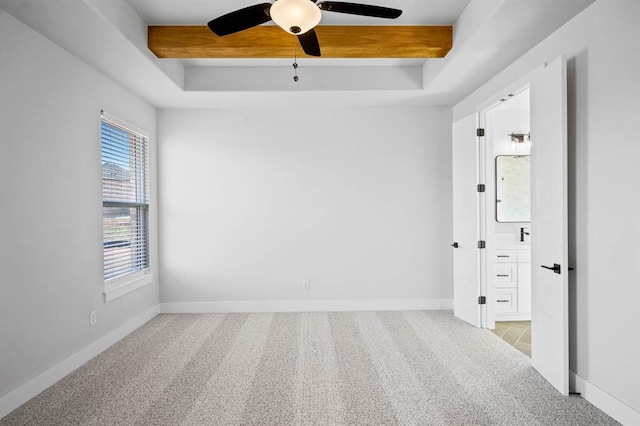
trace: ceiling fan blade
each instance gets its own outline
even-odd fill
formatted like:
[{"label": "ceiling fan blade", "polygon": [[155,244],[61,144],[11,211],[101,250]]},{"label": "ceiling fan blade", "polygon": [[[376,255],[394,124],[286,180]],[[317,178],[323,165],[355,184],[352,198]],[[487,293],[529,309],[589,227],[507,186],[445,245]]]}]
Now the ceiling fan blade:
[{"label": "ceiling fan blade", "polygon": [[314,28],[305,33],[297,36],[304,51],[307,55],[320,57],[321,53],[319,43]]},{"label": "ceiling fan blade", "polygon": [[398,17],[402,14],[402,10],[378,6],[354,3],[329,1],[325,1],[318,4],[318,7],[322,10],[334,12],[358,15],[394,19]]},{"label": "ceiling fan blade", "polygon": [[254,27],[271,20],[268,12],[272,4],[270,3],[261,3],[234,11],[212,20],[208,23],[208,27],[218,36],[222,36],[230,34]]}]

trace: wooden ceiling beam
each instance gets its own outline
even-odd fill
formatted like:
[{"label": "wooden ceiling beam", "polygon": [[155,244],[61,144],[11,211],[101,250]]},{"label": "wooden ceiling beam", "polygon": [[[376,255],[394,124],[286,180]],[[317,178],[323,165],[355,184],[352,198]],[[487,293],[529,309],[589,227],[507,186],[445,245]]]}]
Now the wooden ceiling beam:
[{"label": "wooden ceiling beam", "polygon": [[[319,41],[323,58],[443,58],[452,47],[452,26],[319,26],[315,29]],[[275,58],[292,57],[295,38],[276,26],[260,26],[222,37],[218,36],[211,32],[207,26],[149,26],[148,31],[148,47],[158,58]],[[298,56],[305,56],[301,49],[297,49]]]}]

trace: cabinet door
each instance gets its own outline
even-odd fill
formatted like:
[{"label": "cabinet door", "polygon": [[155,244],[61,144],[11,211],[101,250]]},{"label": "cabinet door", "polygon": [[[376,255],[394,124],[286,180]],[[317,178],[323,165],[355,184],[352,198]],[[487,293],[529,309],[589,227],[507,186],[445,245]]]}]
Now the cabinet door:
[{"label": "cabinet door", "polygon": [[518,284],[518,313],[527,313],[531,312],[531,263],[518,263],[518,276],[517,280]]},{"label": "cabinet door", "polygon": [[495,290],[494,294],[496,302],[495,307],[496,313],[499,314],[515,313],[517,310],[517,289],[500,289],[499,290]]},{"label": "cabinet door", "polygon": [[494,287],[498,288],[505,287],[517,287],[517,277],[516,273],[517,269],[517,265],[514,263],[496,263],[493,267],[493,279]]},{"label": "cabinet door", "polygon": [[517,259],[518,257],[518,263],[530,263],[531,261],[531,250],[518,250]]}]

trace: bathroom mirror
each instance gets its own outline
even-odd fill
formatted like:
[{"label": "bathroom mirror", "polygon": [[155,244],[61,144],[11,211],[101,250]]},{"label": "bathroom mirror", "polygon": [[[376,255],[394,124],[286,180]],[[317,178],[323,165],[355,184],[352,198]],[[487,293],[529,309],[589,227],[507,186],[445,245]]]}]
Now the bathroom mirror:
[{"label": "bathroom mirror", "polygon": [[503,155],[496,157],[496,222],[530,222],[530,155]]}]

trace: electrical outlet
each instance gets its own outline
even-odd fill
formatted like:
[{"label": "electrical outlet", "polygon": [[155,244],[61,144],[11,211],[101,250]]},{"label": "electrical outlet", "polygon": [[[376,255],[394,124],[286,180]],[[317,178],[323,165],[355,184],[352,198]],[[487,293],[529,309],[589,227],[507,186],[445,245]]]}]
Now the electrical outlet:
[{"label": "electrical outlet", "polygon": [[304,280],[302,283],[302,289],[307,290],[311,289],[310,288],[310,281],[308,280]]},{"label": "electrical outlet", "polygon": [[97,320],[97,314],[96,310],[94,310],[90,312],[90,325],[93,326],[96,324]]}]

